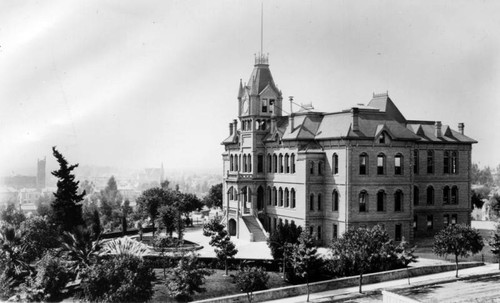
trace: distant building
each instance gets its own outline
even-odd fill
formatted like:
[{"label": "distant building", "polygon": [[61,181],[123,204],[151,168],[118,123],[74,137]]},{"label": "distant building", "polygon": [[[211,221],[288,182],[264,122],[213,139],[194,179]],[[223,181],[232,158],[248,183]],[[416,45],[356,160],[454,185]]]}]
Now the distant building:
[{"label": "distant building", "polygon": [[321,243],[328,243],[351,227],[370,227],[380,223],[397,242],[404,237],[411,241],[416,237],[430,236],[449,224],[470,223],[470,173],[472,144],[478,143],[464,134],[464,123],[459,123],[457,131],[439,121],[407,120],[386,93],[374,95],[367,105],[358,105],[345,110],[329,113],[314,111],[312,106],[303,106],[299,112],[292,112],[292,100],[290,100],[290,113],[285,115],[282,93],[275,85],[266,56],[258,55],[248,83],[240,83],[237,100],[238,116],[229,126],[229,135],[222,143],[225,147],[223,158],[224,181],[223,186],[223,205],[229,233],[240,238],[261,241],[280,224],[294,223],[302,226]]},{"label": "distant building", "polygon": [[42,160],[37,159],[37,175],[36,179],[37,187],[38,189],[42,189],[46,187],[46,157]]}]

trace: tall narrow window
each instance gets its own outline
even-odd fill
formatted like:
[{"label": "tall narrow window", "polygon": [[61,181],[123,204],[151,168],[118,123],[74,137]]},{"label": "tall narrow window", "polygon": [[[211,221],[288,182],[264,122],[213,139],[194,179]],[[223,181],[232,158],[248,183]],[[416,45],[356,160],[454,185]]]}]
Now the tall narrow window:
[{"label": "tall narrow window", "polygon": [[403,211],[403,193],[401,190],[397,190],[395,193],[394,198],[395,205],[394,206],[394,210],[395,212],[399,212]]},{"label": "tall narrow window", "polygon": [[289,192],[288,188],[285,188],[285,207],[287,207],[287,209],[290,205]]},{"label": "tall narrow window", "polygon": [[321,175],[323,174],[323,163],[324,162],[320,161],[318,163],[318,174]]},{"label": "tall narrow window", "polygon": [[247,172],[248,167],[247,162],[247,156],[245,155],[243,155],[243,161],[242,159],[243,163],[243,172]]},{"label": "tall narrow window", "polygon": [[385,133],[382,132],[379,138],[379,143],[381,144],[385,144]]},{"label": "tall narrow window", "polygon": [[295,208],[296,206],[296,194],[294,189],[292,187],[291,192],[291,208]]},{"label": "tall narrow window", "polygon": [[450,215],[447,214],[443,215],[443,223],[444,227],[448,226],[449,224],[449,216]]},{"label": "tall narrow window", "polygon": [[277,195],[277,191],[276,187],[273,187],[273,202],[274,206],[277,206],[278,196],[277,198],[278,193]]},{"label": "tall narrow window", "polygon": [[272,157],[269,153],[267,156],[267,172],[270,173],[272,172]]},{"label": "tall narrow window", "polygon": [[339,165],[338,160],[338,156],[335,152],[332,157],[332,170],[333,174],[338,174],[338,163]]},{"label": "tall narrow window", "polygon": [[368,173],[368,158],[367,154],[361,154],[359,158],[359,174],[362,175],[367,175]]},{"label": "tall narrow window", "polygon": [[382,190],[380,190],[377,194],[377,211],[381,212],[384,211],[385,211],[385,192]]},{"label": "tall narrow window", "polygon": [[230,171],[234,171],[233,154],[232,156],[231,154],[230,159]]},{"label": "tall narrow window", "polygon": [[280,186],[279,191],[279,206],[282,207],[283,207],[284,203],[283,189]]},{"label": "tall narrow window", "polygon": [[314,227],[312,224],[309,228],[309,234],[312,236],[314,232]]},{"label": "tall narrow window", "polygon": [[401,241],[402,239],[402,224],[396,224],[395,227],[395,241]]},{"label": "tall narrow window", "polygon": [[447,186],[446,185],[443,189],[443,204],[450,204],[450,188]]},{"label": "tall narrow window", "polygon": [[457,174],[458,172],[458,153],[457,151],[453,151],[451,154],[451,173],[453,174]]},{"label": "tall narrow window", "polygon": [[413,195],[414,205],[419,205],[420,194],[419,193],[419,188],[416,186],[414,186]]},{"label": "tall narrow window", "polygon": [[332,211],[338,211],[339,207],[339,195],[337,191],[338,190],[334,190],[332,194],[332,203],[333,201],[332,207]]},{"label": "tall narrow window", "polygon": [[239,171],[239,156],[237,155],[235,155],[234,162],[234,169],[235,171]]},{"label": "tall narrow window", "polygon": [[285,160],[285,171],[286,173],[290,173],[290,170],[289,155],[287,154],[286,153],[284,158]]},{"label": "tall narrow window", "polygon": [[457,186],[453,186],[451,192],[451,204],[458,204],[458,188]]},{"label": "tall narrow window", "polygon": [[230,187],[228,191],[228,199],[230,200],[234,200],[233,189],[233,187]]},{"label": "tall narrow window", "polygon": [[248,172],[252,172],[252,156],[250,155],[249,154],[247,158],[248,164]]},{"label": "tall narrow window", "polygon": [[313,161],[309,161],[310,174],[313,175],[314,173],[314,163]]},{"label": "tall narrow window", "polygon": [[273,154],[273,172],[276,173],[278,172],[278,158],[276,154]]},{"label": "tall narrow window", "polygon": [[450,165],[449,167],[450,161],[450,156],[449,151],[445,150],[444,152],[443,161],[443,173],[447,174],[450,173]]},{"label": "tall narrow window", "polygon": [[361,191],[359,195],[359,211],[362,212],[366,212],[367,210],[367,192],[365,191]]},{"label": "tall narrow window", "polygon": [[272,191],[270,187],[268,185],[267,189],[268,197],[268,205],[272,205]]},{"label": "tall narrow window", "polygon": [[332,237],[333,239],[337,239],[338,237],[338,228],[337,224],[333,224],[332,229]]},{"label": "tall narrow window", "polygon": [[291,154],[291,172],[292,174],[295,173],[296,169],[295,171],[295,155],[293,154]]},{"label": "tall narrow window", "polygon": [[433,228],[433,215],[427,215],[427,228],[428,230],[432,230]]},{"label": "tall narrow window", "polygon": [[433,205],[434,203],[434,188],[432,186],[428,186],[427,189],[427,205]]},{"label": "tall narrow window", "polygon": [[428,150],[427,153],[427,173],[429,174],[433,174],[434,172],[434,152],[432,150]]},{"label": "tall narrow window", "polygon": [[397,154],[395,157],[395,164],[394,162],[395,168],[395,175],[402,175],[403,173],[402,160],[402,156],[401,154]]},{"label": "tall narrow window", "polygon": [[457,214],[453,214],[451,217],[451,224],[453,225],[457,224]]},{"label": "tall narrow window", "polygon": [[310,211],[314,211],[314,194],[310,194],[309,202],[310,206]]},{"label": "tall narrow window", "polygon": [[262,102],[262,110],[261,108],[262,113],[267,113],[268,109],[268,101],[267,99],[263,99]]},{"label": "tall narrow window", "polygon": [[317,201],[317,210],[320,211],[322,210],[322,195],[320,194],[318,194]]},{"label": "tall narrow window", "polygon": [[413,220],[413,229],[416,230],[417,230],[418,218],[418,216],[416,215],[414,215]]},{"label": "tall narrow window", "polygon": [[414,149],[413,153],[414,161],[413,166],[413,170],[414,174],[418,174],[419,172],[419,150],[415,149]]},{"label": "tall narrow window", "polygon": [[383,154],[379,154],[377,157],[377,173],[378,175],[382,175],[385,174],[385,155]]},{"label": "tall narrow window", "polygon": [[258,154],[258,173],[262,173],[263,172],[264,160],[264,156],[260,154],[259,156]]},{"label": "tall narrow window", "polygon": [[318,240],[321,240],[322,238],[322,231],[321,226],[318,226],[317,231],[317,236]]},{"label": "tall narrow window", "polygon": [[281,153],[279,156],[279,172],[282,173],[284,172],[283,157],[283,156]]}]

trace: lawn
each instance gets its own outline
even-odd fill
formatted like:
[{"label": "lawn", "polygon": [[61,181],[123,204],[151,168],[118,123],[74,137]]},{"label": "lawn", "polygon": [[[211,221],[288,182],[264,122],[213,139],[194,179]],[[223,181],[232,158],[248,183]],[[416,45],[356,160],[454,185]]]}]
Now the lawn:
[{"label": "lawn", "polygon": [[[197,293],[191,298],[194,300],[199,300],[241,293],[237,286],[233,281],[234,279],[231,275],[237,274],[237,271],[229,271],[229,276],[224,276],[225,270],[215,270],[213,274],[207,278],[204,286],[207,291],[203,293]],[[154,302],[178,302],[169,296],[168,295],[163,276],[163,269],[155,269],[155,273],[157,278],[157,281],[154,287],[155,292],[151,301]],[[274,272],[268,272],[270,277],[268,283],[268,288],[273,288],[292,285],[282,280],[280,273]]]}]

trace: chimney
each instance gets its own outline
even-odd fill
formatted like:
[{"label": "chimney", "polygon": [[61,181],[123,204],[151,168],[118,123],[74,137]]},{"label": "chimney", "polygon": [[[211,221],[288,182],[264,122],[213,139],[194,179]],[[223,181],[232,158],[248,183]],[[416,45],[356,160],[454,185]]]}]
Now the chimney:
[{"label": "chimney", "polygon": [[353,107],[352,110],[353,118],[352,127],[352,131],[356,131],[355,132],[359,131],[359,108],[355,107]]},{"label": "chimney", "polygon": [[437,138],[441,138],[442,136],[442,132],[441,128],[442,126],[441,121],[436,121],[435,124],[435,135]]},{"label": "chimney", "polygon": [[459,131],[463,136],[464,134],[464,123],[459,123],[458,126]]},{"label": "chimney", "polygon": [[233,135],[233,124],[231,123],[229,123],[229,129],[230,135]]},{"label": "chimney", "polygon": [[237,121],[235,118],[233,121],[234,130],[234,134],[237,134]]}]

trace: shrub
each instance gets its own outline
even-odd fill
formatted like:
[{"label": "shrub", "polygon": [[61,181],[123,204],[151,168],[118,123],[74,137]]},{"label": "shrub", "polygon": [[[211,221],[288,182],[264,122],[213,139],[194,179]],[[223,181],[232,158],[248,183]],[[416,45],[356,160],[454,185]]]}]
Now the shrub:
[{"label": "shrub", "polygon": [[142,260],[135,256],[126,254],[113,257],[100,263],[94,264],[85,270],[82,276],[82,281],[83,299],[88,301],[109,302],[142,302],[150,300],[153,294],[153,282],[155,278],[154,272],[144,264]]},{"label": "shrub", "polygon": [[235,281],[238,286],[242,292],[246,292],[250,303],[252,300],[252,294],[254,291],[263,290],[267,288],[267,283],[269,279],[269,276],[265,270],[261,267],[246,267],[241,269],[235,277]]},{"label": "shrub", "polygon": [[211,275],[212,271],[202,267],[195,255],[191,255],[181,259],[176,267],[168,271],[167,288],[172,296],[181,301],[188,300],[196,292],[202,292],[206,291],[202,286],[205,282],[205,276]]}]

